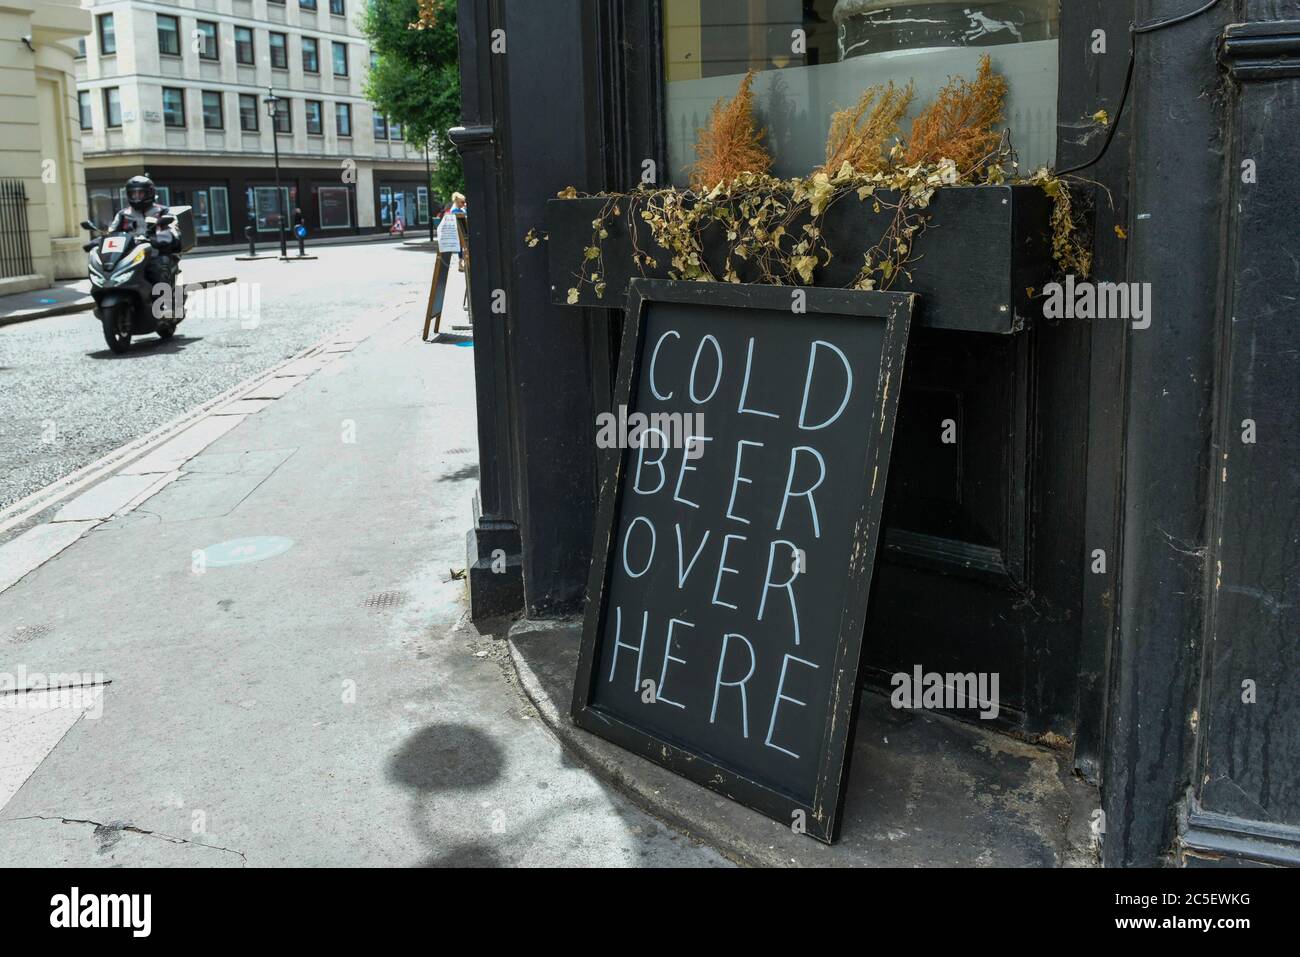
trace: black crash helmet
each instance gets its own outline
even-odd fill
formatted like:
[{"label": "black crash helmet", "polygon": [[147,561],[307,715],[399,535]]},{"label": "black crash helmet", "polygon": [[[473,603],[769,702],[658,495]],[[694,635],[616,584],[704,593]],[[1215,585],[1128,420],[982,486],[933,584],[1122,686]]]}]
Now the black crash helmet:
[{"label": "black crash helmet", "polygon": [[150,208],[154,204],[156,196],[156,189],[151,179],[142,175],[137,175],[130,178],[127,182],[125,189],[128,204],[137,211],[144,211]]}]

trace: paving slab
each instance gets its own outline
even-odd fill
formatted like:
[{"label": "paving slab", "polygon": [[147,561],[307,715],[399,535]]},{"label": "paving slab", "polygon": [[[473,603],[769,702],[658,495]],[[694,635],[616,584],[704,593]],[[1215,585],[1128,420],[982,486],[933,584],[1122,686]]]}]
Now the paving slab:
[{"label": "paving slab", "polygon": [[120,475],[137,475],[151,473],[165,473],[175,471],[213,442],[240,424],[245,416],[232,415],[224,416],[206,417],[142,458],[121,470]]},{"label": "paving slab", "polygon": [[0,592],[5,591],[32,571],[80,538],[83,533],[97,524],[93,521],[63,522],[38,525],[0,546]]},{"label": "paving slab", "polygon": [[268,406],[272,400],[268,399],[254,399],[242,398],[233,401],[213,411],[212,414],[217,416],[257,414]]},{"label": "paving slab", "polygon": [[255,388],[243,394],[242,399],[279,399],[285,395],[298,384],[303,381],[305,377],[282,377],[272,378]]},{"label": "paving slab", "polygon": [[95,485],[64,505],[54,517],[53,522],[106,520],[135,500],[140,495],[158,482],[158,476],[154,474],[124,474],[111,477]]},{"label": "paving slab", "polygon": [[5,806],[39,765],[77,721],[87,715],[102,712],[103,687],[86,687],[56,691],[0,693],[0,810]]}]

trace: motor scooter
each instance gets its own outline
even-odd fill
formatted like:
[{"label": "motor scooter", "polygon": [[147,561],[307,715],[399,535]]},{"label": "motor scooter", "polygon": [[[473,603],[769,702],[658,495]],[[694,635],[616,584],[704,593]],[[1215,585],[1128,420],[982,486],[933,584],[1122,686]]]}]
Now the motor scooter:
[{"label": "motor scooter", "polygon": [[147,277],[150,258],[159,254],[152,241],[159,228],[168,229],[176,224],[177,216],[168,213],[158,217],[148,217],[144,234],[133,231],[109,231],[88,220],[82,222],[82,227],[90,231],[91,240],[82,246],[87,252],[92,297],[95,302],[94,315],[101,321],[105,343],[116,354],[126,353],[133,335],[155,333],[163,340],[170,339],[184,316],[184,296],[177,268],[169,283],[154,283]]}]

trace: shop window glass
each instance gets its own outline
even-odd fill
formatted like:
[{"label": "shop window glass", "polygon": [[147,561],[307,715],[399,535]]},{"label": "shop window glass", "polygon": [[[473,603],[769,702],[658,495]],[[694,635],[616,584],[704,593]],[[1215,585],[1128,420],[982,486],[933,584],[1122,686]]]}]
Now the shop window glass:
[{"label": "shop window glass", "polygon": [[429,192],[427,187],[417,187],[418,213],[418,223],[426,226],[429,222]]},{"label": "shop window glass", "polygon": [[209,189],[209,203],[212,232],[218,235],[230,234],[230,223],[227,187],[221,186],[214,186]]},{"label": "shop window glass", "polygon": [[915,101],[902,129],[953,75],[975,78],[981,56],[988,53],[994,69],[1007,77],[1009,91],[1005,115],[1023,171],[1055,162],[1059,16],[1059,0],[932,0],[912,3],[872,0],[665,0],[663,17],[667,127],[672,183],[686,186],[697,134],[717,99],[734,95],[746,71],[754,70],[757,123],[768,131],[764,143],[774,159],[773,174],[783,177],[805,176],[822,162],[832,112],[853,105],[863,90],[878,83],[915,84]]},{"label": "shop window glass", "polygon": [[384,226],[392,225],[394,208],[393,192],[390,187],[381,187],[379,192],[380,198],[380,223]]},{"label": "shop window glass", "polygon": [[322,229],[351,228],[349,190],[345,187],[320,187],[317,192],[319,220]]},{"label": "shop window glass", "polygon": [[[251,188],[257,231],[278,231],[280,210],[291,211],[296,203],[296,188],[280,187],[281,202],[277,204],[275,186],[263,186]],[[290,228],[290,221],[286,214],[285,223],[286,230]]]}]

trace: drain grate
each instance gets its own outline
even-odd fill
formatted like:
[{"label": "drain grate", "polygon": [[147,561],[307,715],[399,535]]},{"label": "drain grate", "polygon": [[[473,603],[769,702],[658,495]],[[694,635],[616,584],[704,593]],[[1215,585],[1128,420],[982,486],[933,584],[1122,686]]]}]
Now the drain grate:
[{"label": "drain grate", "polygon": [[409,597],[405,591],[386,591],[367,596],[362,603],[363,607],[381,610],[395,608],[405,604]]},{"label": "drain grate", "polygon": [[453,448],[448,450],[447,449],[447,454],[466,454],[472,451],[468,448]]},{"label": "drain grate", "polygon": [[29,641],[43,637],[50,633],[50,626],[43,624],[35,624],[33,625],[20,625],[15,628],[11,640],[14,643],[25,643]]}]

